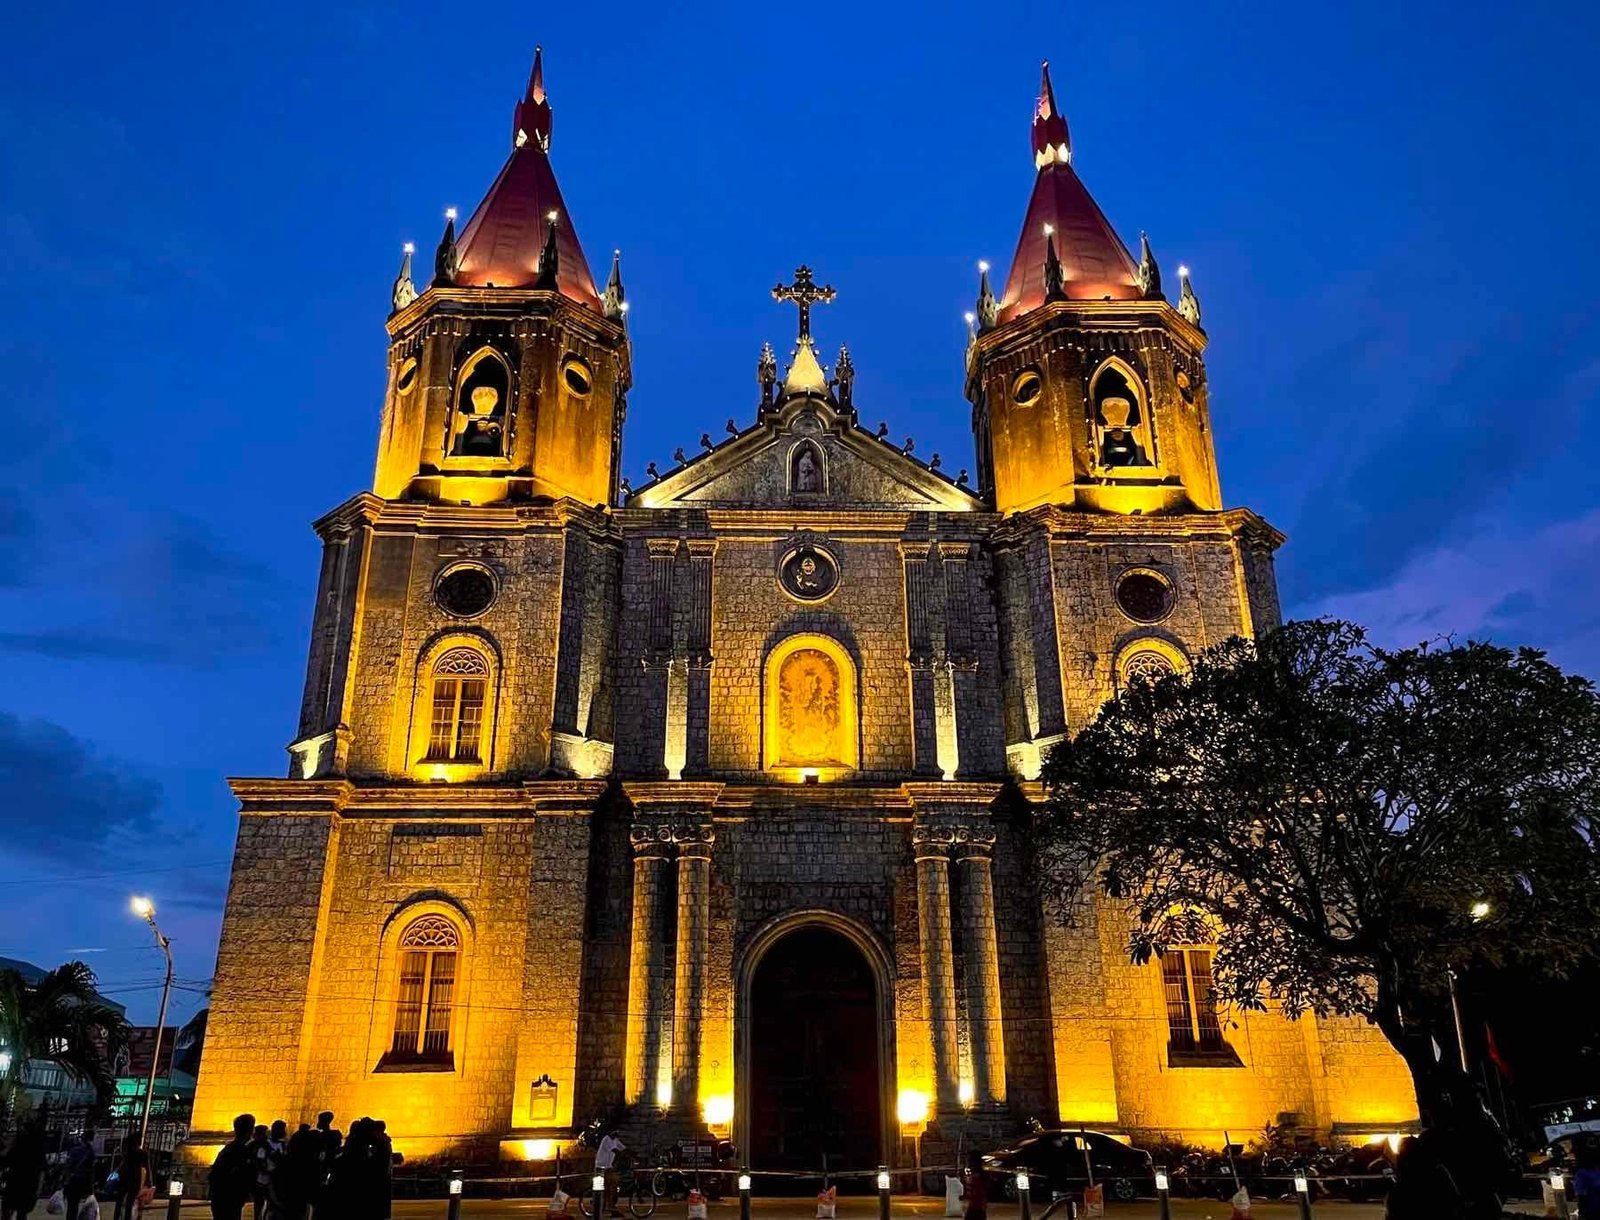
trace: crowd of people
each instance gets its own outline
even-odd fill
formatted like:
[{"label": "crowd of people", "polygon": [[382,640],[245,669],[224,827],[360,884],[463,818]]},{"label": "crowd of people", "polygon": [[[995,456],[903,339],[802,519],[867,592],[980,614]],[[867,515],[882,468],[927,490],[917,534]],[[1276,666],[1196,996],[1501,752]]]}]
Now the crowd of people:
[{"label": "crowd of people", "polygon": [[233,1121],[233,1139],[218,1152],[208,1180],[213,1220],[241,1220],[247,1203],[253,1206],[253,1220],[305,1220],[308,1214],[352,1220],[390,1220],[393,1169],[399,1160],[383,1121],[364,1117],[356,1121],[345,1136],[333,1125],[333,1112],[319,1113],[315,1127],[303,1122],[292,1136],[283,1120],[259,1126],[252,1114],[242,1114]]}]

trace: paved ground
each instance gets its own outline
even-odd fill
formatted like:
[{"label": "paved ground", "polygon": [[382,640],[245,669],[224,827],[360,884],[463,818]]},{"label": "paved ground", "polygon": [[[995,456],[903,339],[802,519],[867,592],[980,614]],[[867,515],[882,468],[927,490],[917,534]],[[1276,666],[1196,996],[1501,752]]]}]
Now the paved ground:
[{"label": "paved ground", "polygon": [[[462,1208],[462,1220],[532,1220],[545,1215],[546,1207],[542,1199],[504,1200],[466,1199]],[[814,1204],[808,1199],[754,1199],[751,1220],[814,1220]],[[1331,1201],[1317,1204],[1314,1214],[1317,1220],[1383,1220],[1383,1205]],[[1229,1220],[1229,1205],[1212,1201],[1174,1199],[1171,1211],[1173,1220]],[[936,1220],[943,1215],[942,1200],[895,1198],[893,1205],[894,1220]],[[443,1200],[404,1200],[394,1204],[394,1220],[444,1220],[447,1206]],[[1154,1200],[1125,1205],[1107,1204],[1105,1220],[1158,1220],[1159,1214]],[[838,1220],[876,1220],[876,1202],[870,1198],[847,1198],[839,1200]],[[1297,1220],[1299,1214],[1295,1204],[1257,1202],[1252,1209],[1252,1220]],[[711,1204],[707,1220],[739,1220],[736,1203]],[[662,1205],[652,1220],[686,1220],[683,1203]],[[1001,1204],[990,1208],[991,1220],[1019,1220],[1015,1206]],[[192,1201],[183,1210],[184,1220],[199,1220],[210,1215],[205,1204]],[[1539,1217],[1543,1209],[1529,1203],[1516,1209],[1522,1214]],[[164,1207],[147,1213],[148,1220],[165,1220]],[[42,1204],[29,1219],[48,1220]],[[101,1210],[102,1220],[111,1220],[112,1206],[106,1203]],[[1065,1220],[1064,1212],[1058,1211],[1052,1220]],[[575,1206],[571,1216],[580,1220]]]}]

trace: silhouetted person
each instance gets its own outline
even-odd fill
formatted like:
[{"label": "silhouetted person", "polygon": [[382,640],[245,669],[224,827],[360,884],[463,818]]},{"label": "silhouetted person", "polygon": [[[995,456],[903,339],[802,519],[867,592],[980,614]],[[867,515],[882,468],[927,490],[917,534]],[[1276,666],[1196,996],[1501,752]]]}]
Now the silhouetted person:
[{"label": "silhouetted person", "polygon": [[374,1186],[372,1216],[374,1220],[390,1220],[393,1194],[393,1168],[400,1158],[394,1153],[392,1139],[388,1136],[385,1121],[379,1120],[372,1125],[372,1178]]},{"label": "silhouetted person", "polygon": [[279,1172],[280,1184],[278,1188],[280,1204],[288,1220],[304,1220],[307,1209],[315,1198],[323,1178],[321,1154],[324,1142],[323,1136],[308,1124],[302,1122],[297,1131],[287,1140],[287,1152]]},{"label": "silhouetted person", "polygon": [[8,1155],[4,1190],[0,1197],[0,1220],[24,1220],[34,1208],[40,1196],[45,1163],[44,1130],[42,1121],[37,1118],[21,1126],[14,1138]]},{"label": "silhouetted person", "polygon": [[72,1220],[76,1220],[81,1201],[93,1192],[95,1156],[94,1147],[95,1129],[92,1124],[86,1124],[83,1133],[68,1145],[63,1170],[62,1189],[66,1203],[65,1215]]},{"label": "silhouetted person", "polygon": [[964,1220],[987,1220],[988,1184],[984,1168],[982,1153],[976,1150],[968,1152],[968,1160],[963,1197],[965,1205]]},{"label": "silhouetted person", "polygon": [[266,1220],[267,1210],[267,1198],[270,1184],[272,1152],[269,1128],[265,1125],[256,1125],[250,1143],[253,1177],[251,1192],[254,1220]]},{"label": "silhouetted person", "polygon": [[113,1220],[133,1220],[138,1197],[148,1179],[148,1155],[142,1147],[138,1134],[131,1132],[125,1137],[116,1167],[118,1179]]},{"label": "silhouetted person", "polygon": [[1406,1137],[1401,1143],[1395,1162],[1393,1184],[1386,1199],[1385,1220],[1458,1220],[1463,1215],[1461,1195],[1454,1180],[1437,1152],[1437,1132],[1429,1131],[1418,1137]]},{"label": "silhouetted person", "polygon": [[329,1185],[337,1158],[342,1146],[343,1138],[339,1130],[333,1126],[334,1112],[324,1111],[317,1116],[316,1131],[320,1140],[320,1158],[317,1184],[309,1201],[326,1217],[331,1216],[327,1205],[330,1200]]},{"label": "silhouetted person", "polygon": [[213,1163],[208,1184],[213,1220],[240,1220],[243,1207],[253,1194],[255,1169],[252,1142],[255,1120],[252,1114],[241,1114],[233,1122],[233,1139],[221,1149]]}]

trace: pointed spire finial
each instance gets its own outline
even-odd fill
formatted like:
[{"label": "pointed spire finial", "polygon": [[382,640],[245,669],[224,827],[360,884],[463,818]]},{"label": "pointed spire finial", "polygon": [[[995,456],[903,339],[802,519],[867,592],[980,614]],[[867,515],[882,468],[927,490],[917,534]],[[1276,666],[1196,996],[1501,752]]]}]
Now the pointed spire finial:
[{"label": "pointed spire finial", "polygon": [[1179,313],[1192,324],[1199,328],[1201,319],[1201,309],[1191,284],[1188,266],[1179,266],[1179,272],[1181,291],[1177,308]]},{"label": "pointed spire finial", "polygon": [[401,266],[392,288],[392,312],[397,313],[411,304],[418,295],[412,279],[412,258],[415,248],[413,243],[407,241],[403,246],[403,257]]},{"label": "pointed spire finial", "polygon": [[1046,223],[1044,229],[1046,240],[1046,250],[1044,272],[1044,285],[1047,302],[1065,299],[1064,274],[1054,240],[1054,227]]},{"label": "pointed spire finial", "polygon": [[557,287],[557,277],[559,269],[559,256],[556,239],[556,231],[560,220],[559,213],[552,211],[546,215],[546,236],[539,260],[538,274],[534,287],[538,290],[555,291]]},{"label": "pointed spire finial", "polygon": [[[771,342],[764,342],[758,361],[758,381],[761,387],[761,404],[768,407],[773,401],[778,378],[777,360]],[[728,429],[731,434],[736,434],[737,430],[733,425],[733,420],[728,420]]]},{"label": "pointed spire finial", "polygon": [[979,329],[986,332],[997,324],[999,307],[992,291],[989,279],[990,264],[981,259],[978,264],[980,272],[980,283],[975,312]]},{"label": "pointed spire finial", "polygon": [[853,407],[853,386],[855,370],[847,345],[841,344],[834,372],[833,385],[839,405],[843,408]]},{"label": "pointed spire finial", "polygon": [[615,321],[625,321],[626,303],[620,268],[620,249],[615,249],[612,268],[602,298],[603,313],[606,317]]},{"label": "pointed spire finial", "polygon": [[1041,89],[1032,126],[1032,139],[1036,168],[1041,169],[1055,162],[1070,163],[1072,155],[1070,136],[1065,116],[1058,110],[1050,78],[1048,60],[1042,62]]},{"label": "pointed spire finial", "polygon": [[439,244],[436,250],[434,284],[440,286],[454,285],[458,273],[460,260],[456,239],[455,225],[457,211],[453,206],[445,209],[446,225]]},{"label": "pointed spire finial", "polygon": [[529,83],[524,98],[518,102],[514,112],[513,135],[513,148],[520,148],[531,140],[535,140],[541,150],[548,150],[552,123],[552,115],[543,82],[542,47],[536,47]]},{"label": "pointed spire finial", "polygon": [[1138,279],[1142,294],[1145,299],[1165,299],[1162,290],[1160,270],[1154,256],[1147,234],[1141,230],[1141,256],[1138,271]]}]

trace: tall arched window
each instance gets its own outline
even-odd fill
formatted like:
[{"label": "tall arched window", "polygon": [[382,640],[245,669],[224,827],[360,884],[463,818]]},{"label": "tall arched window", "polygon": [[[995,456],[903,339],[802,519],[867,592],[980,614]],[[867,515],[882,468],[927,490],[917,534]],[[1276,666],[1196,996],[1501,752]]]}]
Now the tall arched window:
[{"label": "tall arched window", "polygon": [[472,648],[458,646],[440,655],[433,668],[429,746],[426,762],[480,762],[482,758],[481,742],[489,676],[488,665],[482,654]]},{"label": "tall arched window", "polygon": [[399,976],[393,1035],[387,1063],[447,1064],[452,1062],[451,1030],[456,998],[460,943],[459,931],[451,921],[441,915],[425,915],[412,922],[401,935],[399,946]]}]

